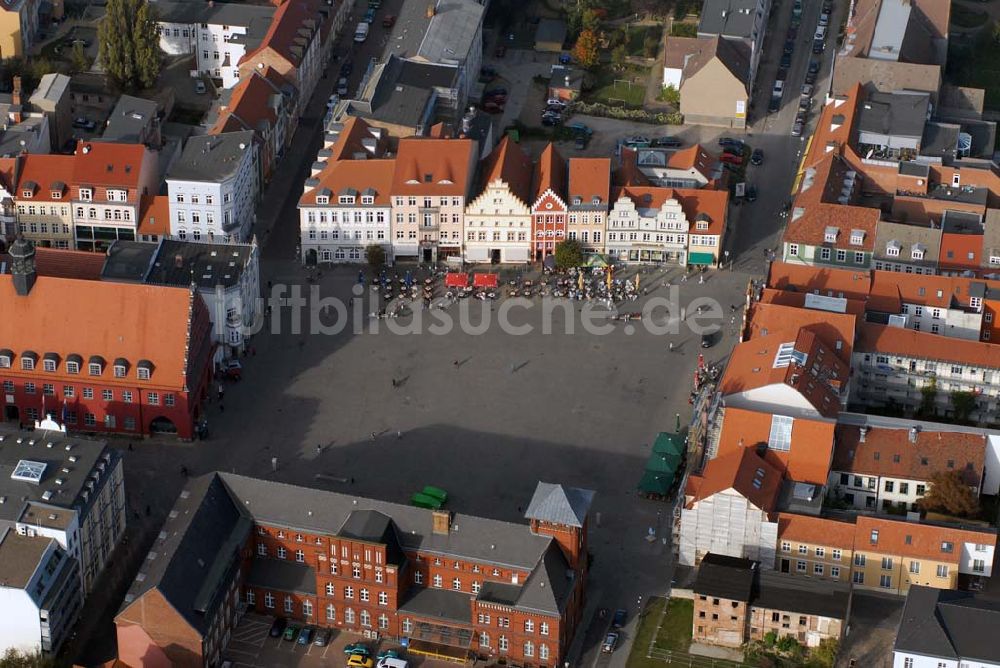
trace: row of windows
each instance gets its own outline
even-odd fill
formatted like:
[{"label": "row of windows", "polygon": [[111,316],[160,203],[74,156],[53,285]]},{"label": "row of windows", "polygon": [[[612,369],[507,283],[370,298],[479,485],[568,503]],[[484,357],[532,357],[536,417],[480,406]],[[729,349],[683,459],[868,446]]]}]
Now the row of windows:
[{"label": "row of windows", "polygon": [[[160,406],[161,395],[157,392],[146,392],[146,401],[148,405]],[[176,395],[171,392],[162,394],[163,406],[172,407],[176,405]],[[61,395],[65,398],[76,398],[76,386],[63,385]],[[134,392],[129,390],[122,390],[119,397],[123,403],[130,404],[134,402]],[[42,395],[47,396],[55,396],[55,384],[45,383],[42,386]],[[37,385],[33,382],[25,382],[23,386],[25,394],[32,395],[37,394]],[[115,392],[111,389],[102,389],[101,394],[102,401],[115,401]],[[87,400],[94,399],[95,395],[94,388],[88,387],[83,387],[80,396]],[[15,392],[15,383],[10,380],[6,380],[2,382],[5,394],[11,394]]]},{"label": "row of windows", "polygon": [[[77,411],[73,410],[65,410],[63,413],[63,418],[66,423],[70,425],[75,425],[79,424],[79,417]],[[106,414],[103,419],[103,427],[109,429],[116,429],[118,421],[117,416],[110,414]],[[38,421],[40,418],[40,412],[38,408],[30,407],[24,408],[25,416],[28,421]],[[86,412],[83,415],[83,425],[86,427],[96,427],[98,423],[96,415],[92,413]],[[135,417],[125,417],[123,420],[123,428],[128,431],[137,431],[137,423]]]},{"label": "row of windows", "polygon": [[905,266],[893,263],[884,263],[880,261],[876,261],[874,264],[876,270],[882,270],[907,273],[910,274],[915,273],[919,275],[934,275],[934,269],[929,267],[925,268],[919,267],[915,268],[909,265],[905,265]]},{"label": "row of windows", "polygon": [[[215,232],[211,230],[207,232],[207,238],[209,242],[213,242],[217,240],[223,243],[228,243],[232,241],[236,241],[236,235],[226,234],[222,234],[216,235]],[[200,229],[194,229],[191,233],[191,238],[195,241],[200,241],[203,235]],[[177,237],[181,240],[187,240],[188,236],[187,230],[181,227],[177,232]]]},{"label": "row of windows", "polygon": [[[179,203],[185,203],[189,200],[191,204],[200,204],[200,196],[197,194],[191,194],[189,198],[185,193],[175,193],[175,201]],[[205,205],[214,205],[214,195],[210,194],[204,194]],[[223,203],[229,203],[231,200],[231,193],[223,193]]]},{"label": "row of windows", "polygon": [[[816,557],[823,558],[826,556],[826,548],[818,546],[813,550]],[[809,546],[804,544],[799,544],[797,548],[798,554],[805,555],[809,554],[810,550]],[[837,548],[831,550],[831,558],[836,561],[841,560],[842,554],[841,549],[835,549]],[[791,543],[787,541],[783,541],[781,544],[781,551],[784,553],[791,553]]]},{"label": "row of windows", "polygon": [[[190,222],[195,225],[201,224],[201,216],[202,212],[198,211],[191,211]],[[181,224],[188,222],[186,212],[179,209],[176,213],[176,223]],[[205,224],[210,226],[215,224],[214,212],[204,212],[205,218]],[[223,213],[223,225],[228,226],[232,219],[232,212],[226,209]]]},{"label": "row of windows", "polygon": [[[21,222],[18,227],[22,233],[41,234],[49,234],[49,223],[44,223],[33,222],[27,223]],[[51,223],[51,234],[70,234],[71,230],[69,224]]]},{"label": "row of windows", "polygon": [[[512,242],[516,241],[523,242],[527,241],[527,232],[518,232],[508,231],[505,236],[507,242]],[[476,241],[487,241],[488,233],[485,231],[473,232],[475,231],[467,231],[467,241],[471,242]],[[503,234],[499,231],[493,231],[491,235],[491,240],[495,242],[501,242]],[[541,231],[539,235],[543,234]]]},{"label": "row of windows", "polygon": [[[856,251],[853,254],[853,260],[855,264],[862,265],[866,263],[866,256],[864,252]],[[830,261],[832,253],[830,248],[820,247],[819,260]],[[836,261],[842,263],[846,263],[848,251],[841,249],[836,249]],[[788,244],[788,255],[793,256],[799,256],[800,249],[799,244],[793,243]]]},{"label": "row of windows", "polygon": [[[341,231],[336,229],[332,230],[320,230],[318,231],[314,228],[308,228],[307,233],[309,240],[316,240],[318,235],[319,240],[339,240],[341,237]],[[360,240],[364,239],[369,241],[376,240],[385,240],[386,236],[386,232],[383,228],[376,230],[353,230],[353,237],[354,240]],[[351,231],[344,230],[343,235],[343,240],[350,240],[352,237]],[[412,234],[416,235],[415,230]]]},{"label": "row of windows", "polygon": [[[655,234],[655,241],[658,243],[677,243],[684,244],[686,241],[686,235],[660,234]],[[639,233],[633,232],[625,233],[620,233],[620,239],[618,233],[614,232],[608,232],[608,241],[611,242],[619,240],[623,241],[627,240],[631,241],[635,241],[639,240]],[[642,233],[641,237],[641,241],[646,242],[651,242],[654,238],[651,233]]]},{"label": "row of windows", "polygon": [[[34,371],[37,367],[37,359],[30,354],[21,356],[20,363],[21,369],[25,371]],[[68,359],[65,363],[65,370],[67,374],[76,375],[81,372],[82,362]],[[98,362],[89,362],[87,366],[89,376],[102,376],[106,365]],[[42,371],[53,373],[58,370],[58,363],[56,359],[46,358],[42,360]],[[151,372],[149,365],[141,364],[137,369],[137,378],[143,380],[149,380]],[[123,364],[114,364],[112,367],[115,378],[127,378],[127,366]],[[0,368],[12,368],[12,355],[0,354]]]},{"label": "row of windows", "polygon": [[[435,198],[423,196],[421,206],[424,208],[433,208],[436,206],[444,207],[450,205],[454,207],[459,207],[463,206],[461,197],[445,197]],[[418,206],[418,198],[415,196],[408,197],[396,197],[394,201],[396,206],[404,206],[404,201],[407,206]]]},{"label": "row of windows", "polygon": [[[352,212],[344,211],[341,216],[340,212],[335,210],[331,211],[322,210],[316,211],[311,209],[306,213],[307,222],[312,223],[318,222],[323,223],[327,223],[329,218],[329,223],[385,223],[387,219],[385,210],[374,210],[360,211],[356,210]],[[416,222],[416,214],[410,214],[412,219],[411,222]],[[397,222],[402,222],[401,214],[397,216]]]}]

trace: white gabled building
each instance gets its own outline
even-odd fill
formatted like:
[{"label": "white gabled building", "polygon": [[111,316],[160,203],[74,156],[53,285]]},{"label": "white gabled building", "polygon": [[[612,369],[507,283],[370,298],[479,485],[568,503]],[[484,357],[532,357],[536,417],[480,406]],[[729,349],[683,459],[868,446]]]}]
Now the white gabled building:
[{"label": "white gabled building", "polygon": [[396,162],[390,159],[372,159],[368,160],[343,160],[331,161],[318,173],[308,180],[299,202],[301,246],[301,257],[304,264],[315,264],[319,262],[365,262],[366,246],[375,244],[383,246],[388,263],[393,259],[390,225],[392,207],[390,195]]},{"label": "white gabled building", "polygon": [[616,260],[626,262],[653,262],[686,265],[687,257],[689,223],[682,206],[670,188],[647,187],[625,187],[616,189],[612,195],[613,207],[608,216],[606,243],[607,253]]},{"label": "white gabled building", "polygon": [[217,243],[244,242],[249,240],[255,219],[255,211],[259,190],[259,148],[251,130],[193,137],[189,139],[181,155],[169,169],[166,178],[169,200],[171,236],[182,240],[205,241]]},{"label": "white gabled building", "polygon": [[676,539],[678,564],[695,567],[708,552],[739,558],[746,558],[769,564],[774,563],[777,542],[778,520],[776,509],[782,483],[782,472],[748,447],[725,454],[709,461],[700,475],[691,475],[687,480],[684,503],[680,513],[680,527]]},{"label": "white gabled building", "polygon": [[532,207],[531,203],[532,163],[516,143],[505,137],[484,162],[481,193],[470,202],[465,211],[465,258],[467,262],[521,263],[528,262],[531,256]]},{"label": "white gabled building", "polygon": [[239,63],[246,53],[257,47],[268,30],[276,10],[274,6],[219,2],[186,2],[157,1],[150,3],[158,10],[159,47],[168,55],[195,55],[197,74],[209,76],[220,81],[223,89],[233,88],[239,81]]}]

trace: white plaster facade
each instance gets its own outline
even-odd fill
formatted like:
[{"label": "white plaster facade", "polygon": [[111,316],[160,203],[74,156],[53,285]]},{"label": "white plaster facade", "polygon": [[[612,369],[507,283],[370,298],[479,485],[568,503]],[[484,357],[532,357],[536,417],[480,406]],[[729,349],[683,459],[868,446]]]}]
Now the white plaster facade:
[{"label": "white plaster facade", "polygon": [[668,198],[657,208],[648,207],[641,201],[637,202],[627,195],[622,195],[615,203],[608,216],[606,250],[615,260],[632,263],[647,262],[667,262],[684,266],[686,262],[688,240],[687,235],[689,225],[682,207],[676,199]]},{"label": "white plaster facade", "polygon": [[487,185],[483,192],[470,203],[465,212],[465,260],[471,262],[523,263],[530,261],[532,220],[530,207],[512,192],[503,180],[494,180]]}]

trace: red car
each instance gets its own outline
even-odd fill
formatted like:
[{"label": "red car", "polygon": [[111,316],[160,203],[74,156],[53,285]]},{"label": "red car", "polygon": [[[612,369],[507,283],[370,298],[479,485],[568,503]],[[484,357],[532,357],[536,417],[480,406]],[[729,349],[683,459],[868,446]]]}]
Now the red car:
[{"label": "red car", "polygon": [[496,114],[504,113],[504,106],[495,102],[488,101],[484,103],[483,108],[487,113]]},{"label": "red car", "polygon": [[396,21],[397,16],[393,15],[388,15],[383,19],[382,24],[383,28],[392,28]]},{"label": "red car", "polygon": [[743,158],[740,156],[728,153],[723,153],[720,157],[720,161],[731,164],[736,165],[741,165],[743,162]]}]

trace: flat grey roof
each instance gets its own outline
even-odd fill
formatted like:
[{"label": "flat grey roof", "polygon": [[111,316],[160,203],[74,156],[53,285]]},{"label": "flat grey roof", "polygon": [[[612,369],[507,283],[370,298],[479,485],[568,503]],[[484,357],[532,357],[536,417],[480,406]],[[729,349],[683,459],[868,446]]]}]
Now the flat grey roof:
[{"label": "flat grey roof", "polygon": [[399,607],[399,612],[406,612],[424,617],[433,617],[469,625],[471,620],[471,607],[470,602],[473,597],[468,593],[444,589],[411,587],[409,595]]},{"label": "flat grey roof", "polygon": [[34,537],[22,536],[12,528],[0,529],[0,587],[23,588],[28,584],[38,567],[41,559],[49,545],[52,539],[47,537]]},{"label": "flat grey roof", "polygon": [[237,174],[245,152],[253,149],[253,131],[246,130],[210,135],[194,136],[189,138],[182,153],[169,169],[166,176],[167,180],[178,180],[208,182],[220,182],[233,177]]},{"label": "flat grey roof", "polygon": [[[479,32],[485,10],[484,6],[473,0],[438,0],[435,15],[431,20],[417,51],[417,56],[433,63],[449,63],[460,64],[466,61],[475,42],[475,35]],[[477,77],[479,73],[473,73],[469,76]],[[422,3],[411,3],[421,7]]]},{"label": "flat grey roof", "polygon": [[155,119],[158,107],[156,102],[149,100],[122,94],[108,119],[108,124],[101,138],[105,141],[128,143],[141,143],[141,132]]},{"label": "flat grey roof", "polygon": [[158,22],[163,23],[198,24],[202,23],[219,25],[240,26],[246,27],[256,20],[265,19],[268,25],[276,10],[274,6],[262,5],[254,5],[242,3],[158,0],[150,2],[159,12]]},{"label": "flat grey roof", "polygon": [[1000,644],[996,640],[1000,627],[1000,601],[986,599],[964,591],[943,590],[913,584],[909,590],[902,614],[894,645],[896,651],[945,658],[979,661],[994,663],[1000,661]]},{"label": "flat grey roof", "polygon": [[890,93],[874,92],[862,103],[858,119],[858,127],[860,131],[878,134],[912,137],[922,137],[931,98],[925,93]]},{"label": "flat grey roof", "polygon": [[956,156],[957,150],[958,137],[961,127],[956,124],[936,122],[927,122],[924,128],[920,149],[920,155],[931,156],[951,161]]},{"label": "flat grey roof", "polygon": [[194,283],[201,289],[212,289],[219,285],[230,287],[237,285],[253,253],[253,246],[249,244],[223,244],[199,243],[163,238],[157,244],[129,241],[115,241],[109,249],[101,279],[133,282],[157,285],[167,285],[187,287]]},{"label": "flat grey roof", "polygon": [[822,581],[761,569],[752,607],[786,611],[800,614],[813,615],[837,619],[846,619],[850,594],[850,585],[846,583]]},{"label": "flat grey roof", "polygon": [[288,560],[254,557],[252,565],[247,580],[248,584],[268,589],[316,595],[316,574],[314,568],[306,564]]},{"label": "flat grey roof", "polygon": [[556,42],[560,44],[565,42],[567,34],[567,26],[565,21],[558,19],[547,19],[540,19],[535,35],[535,43],[546,42]]},{"label": "flat grey roof", "polygon": [[[718,35],[728,37],[751,38],[757,3],[757,0],[704,0],[701,11],[701,17],[698,29],[698,34],[711,35]],[[764,17],[765,23],[768,18]]]}]

